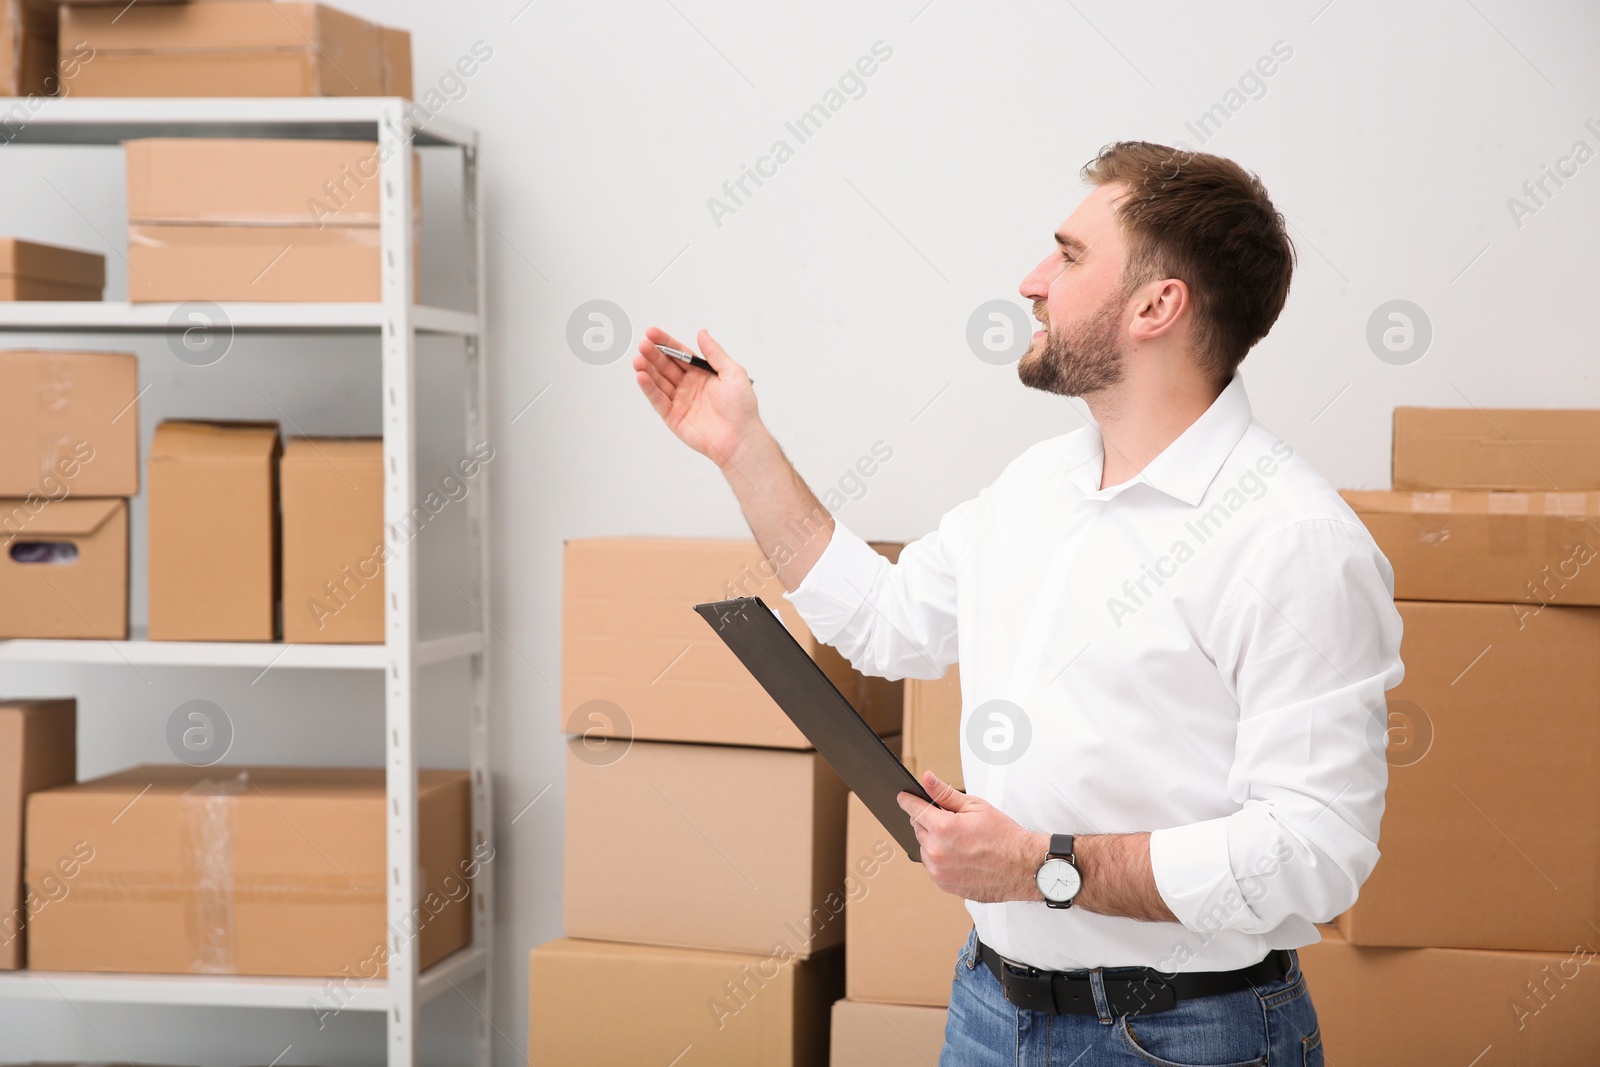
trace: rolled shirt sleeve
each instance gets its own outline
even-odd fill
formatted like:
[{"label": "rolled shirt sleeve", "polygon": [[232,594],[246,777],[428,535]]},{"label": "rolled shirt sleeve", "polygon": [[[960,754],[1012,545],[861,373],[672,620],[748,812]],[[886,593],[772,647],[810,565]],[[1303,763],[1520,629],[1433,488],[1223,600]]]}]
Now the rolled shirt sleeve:
[{"label": "rolled shirt sleeve", "polygon": [[957,659],[957,570],[984,493],[947,512],[936,530],[905,546],[893,564],[837,519],[828,545],[797,588],[785,594],[820,641],[834,646],[860,673],[889,678],[940,679]]},{"label": "rolled shirt sleeve", "polygon": [[1353,520],[1309,519],[1274,533],[1228,587],[1210,644],[1219,670],[1238,701],[1241,716],[1227,791],[1240,810],[1220,817],[1151,832],[1151,863],[1159,894],[1184,926],[1195,931],[1267,934],[1292,918],[1326,922],[1349,907],[1376,863],[1388,768],[1384,748],[1387,724],[1385,692],[1401,682],[1401,620],[1394,605],[1392,570],[1366,531]]}]

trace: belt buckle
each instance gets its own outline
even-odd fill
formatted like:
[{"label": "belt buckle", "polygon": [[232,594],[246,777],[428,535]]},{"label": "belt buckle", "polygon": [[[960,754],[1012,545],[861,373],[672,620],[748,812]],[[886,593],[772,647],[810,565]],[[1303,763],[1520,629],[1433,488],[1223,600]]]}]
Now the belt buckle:
[{"label": "belt buckle", "polygon": [[1050,978],[1032,967],[1000,958],[1002,992],[1007,1000],[1017,1006],[1031,1010],[1052,1013],[1056,1011]]},{"label": "belt buckle", "polygon": [[1178,1000],[1176,990],[1170,983],[1156,978],[1130,978],[1106,981],[1106,990],[1108,1005],[1112,1014],[1137,1015],[1142,1013],[1166,1011],[1176,1006]]}]

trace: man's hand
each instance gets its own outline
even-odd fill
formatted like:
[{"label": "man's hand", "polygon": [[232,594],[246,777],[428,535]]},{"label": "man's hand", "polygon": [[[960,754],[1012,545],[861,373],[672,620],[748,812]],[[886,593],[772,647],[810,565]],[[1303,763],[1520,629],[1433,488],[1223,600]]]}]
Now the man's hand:
[{"label": "man's hand", "polygon": [[1043,899],[1034,879],[1048,852],[1049,835],[1028,831],[988,802],[961,792],[928,771],[922,775],[922,785],[937,803],[936,807],[905,791],[898,795],[898,802],[911,818],[920,846],[923,865],[936,885],[945,892],[980,903]]},{"label": "man's hand", "polygon": [[[688,445],[715,462],[732,489],[763,553],[772,563],[786,591],[796,590],[830,542],[834,528],[833,516],[812,493],[760,419],[749,376],[704,329],[697,334],[701,354],[718,373],[714,374],[666,355],[657,345],[685,349],[683,344],[653,325],[648,329],[633,363],[639,387],[669,429]],[[805,534],[797,540],[795,530]]]},{"label": "man's hand", "polygon": [[[1044,900],[1034,880],[1049,851],[1049,834],[1026,830],[990,803],[957,790],[929,771],[922,775],[922,785],[938,804],[933,807],[911,793],[900,792],[897,803],[910,815],[921,849],[923,865],[937,886],[944,891],[980,903]],[[1083,886],[1072,905],[1087,911],[1154,922],[1178,922],[1160,894],[1151,867],[1148,832],[1122,834],[1079,834],[1074,839],[1074,860],[1083,878]]]},{"label": "man's hand", "polygon": [[686,351],[688,347],[655,326],[649,327],[633,362],[638,385],[670,430],[689,446],[709,458],[725,471],[739,464],[743,452],[766,435],[759,417],[756,400],[748,375],[704,329],[697,336],[700,352],[718,373],[714,374],[691,366],[660,351],[658,343]]}]

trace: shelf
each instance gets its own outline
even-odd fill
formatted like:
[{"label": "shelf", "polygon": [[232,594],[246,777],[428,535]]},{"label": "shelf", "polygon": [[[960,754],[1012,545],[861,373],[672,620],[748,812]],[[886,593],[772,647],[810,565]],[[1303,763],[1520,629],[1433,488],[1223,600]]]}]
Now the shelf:
[{"label": "shelf", "polygon": [[[160,337],[177,349],[182,330],[250,336],[255,344],[294,346],[302,336],[341,334],[378,343],[384,452],[383,514],[409,517],[418,505],[418,398],[441,391],[423,351],[423,334],[458,338],[465,388],[441,393],[459,400],[468,443],[487,437],[485,219],[469,207],[480,202],[482,186],[475,131],[400,98],[87,98],[0,98],[6,116],[0,146],[97,146],[112,150],[83,158],[114,172],[122,141],[154,137],[239,137],[377,141],[382,145],[379,237],[390,283],[381,302],[341,303],[190,302],[151,304],[104,302],[0,302],[0,331],[10,344],[65,340],[75,334]],[[471,841],[494,840],[490,731],[491,589],[488,557],[488,483],[468,496],[464,551],[472,571],[473,631],[423,639],[426,626],[456,629],[426,602],[414,554],[405,554],[385,571],[385,643],[355,645],[152,641],[136,629],[127,640],[0,640],[0,679],[32,667],[55,666],[74,684],[99,667],[131,668],[142,676],[172,669],[221,668],[252,684],[275,669],[366,671],[381,683],[385,788],[382,849],[390,871],[383,909],[389,929],[403,929],[426,892],[415,860],[418,843],[417,772],[434,743],[433,730],[423,733],[422,693],[441,682],[462,683],[470,711],[450,718],[467,730]],[[493,877],[474,886],[471,946],[418,974],[416,940],[398,948],[392,978],[358,985],[337,979],[234,976],[0,972],[0,1002],[128,1004],[202,1010],[214,1007],[357,1011],[381,1017],[386,1051],[380,1061],[391,1067],[415,1067],[427,1028],[419,1004],[461,992],[481,1021],[471,1028],[471,1051],[451,1062],[492,1064]],[[410,149],[434,146],[460,163],[462,197],[470,209],[455,216],[465,239],[464,277],[472,284],[471,311],[412,304],[404,281],[414,264],[406,246],[414,231]],[[301,360],[294,366],[307,389],[320,388],[316,367]],[[415,668],[449,662],[449,680],[423,675]],[[317,736],[302,738],[306,760],[318,761]],[[184,1017],[183,1030],[205,1023]],[[37,1040],[49,1040],[41,1017]]]},{"label": "shelf", "polygon": [[[0,641],[0,664],[39,664],[207,667],[329,669],[383,669],[387,664],[388,648],[381,644],[287,644],[275,642],[194,642],[134,640],[122,641],[86,640],[14,639]],[[482,635],[475,632],[417,641],[417,665],[442,662],[478,654],[482,651]]]},{"label": "shelf", "polygon": [[[195,325],[185,313],[179,314],[186,304],[77,301],[0,302],[0,331],[23,332],[179,332]],[[234,332],[375,332],[382,328],[385,309],[382,303],[234,303],[218,304]],[[475,336],[480,332],[475,313],[417,305],[412,308],[412,324],[421,333]]]},{"label": "shelf", "polygon": [[[386,1011],[391,1005],[387,981],[345,985],[333,978],[283,978],[210,975],[162,975],[24,971],[0,972],[0,1000],[65,1001],[75,1003],[114,1003],[181,1006],[278,1008],[371,1011]],[[418,1000],[425,1001],[451,990],[453,985],[482,975],[487,953],[475,947],[459,951],[423,972],[418,981]]]},{"label": "shelf", "polygon": [[276,98],[0,98],[0,110],[11,116],[0,136],[0,143],[39,145],[116,145],[127,139],[149,137],[308,137],[344,140],[377,140],[377,126],[398,107],[414,132],[414,145],[476,147],[476,132],[438,116],[428,117],[424,109],[400,98],[322,97]]}]

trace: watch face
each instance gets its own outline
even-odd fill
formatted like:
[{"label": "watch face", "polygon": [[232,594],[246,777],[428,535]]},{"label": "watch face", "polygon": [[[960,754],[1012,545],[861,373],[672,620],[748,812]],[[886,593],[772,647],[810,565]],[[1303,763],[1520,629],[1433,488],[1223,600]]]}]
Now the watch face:
[{"label": "watch face", "polygon": [[1041,866],[1036,876],[1037,885],[1046,899],[1058,903],[1069,901],[1075,896],[1081,887],[1081,878],[1076,868],[1064,859],[1057,857],[1046,860]]}]

